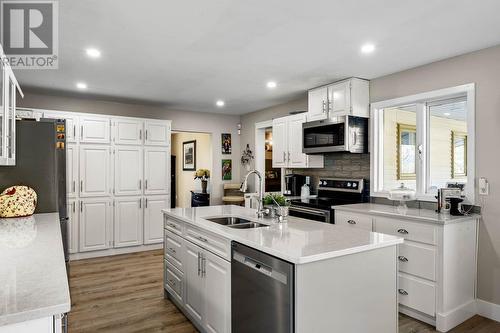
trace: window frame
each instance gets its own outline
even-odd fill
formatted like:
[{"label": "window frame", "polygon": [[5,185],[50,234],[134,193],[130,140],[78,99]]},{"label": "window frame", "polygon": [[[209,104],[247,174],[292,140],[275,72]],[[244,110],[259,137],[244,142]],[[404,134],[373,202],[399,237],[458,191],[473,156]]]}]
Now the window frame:
[{"label": "window frame", "polygon": [[370,195],[374,197],[388,197],[388,189],[383,189],[384,179],[384,158],[383,135],[384,122],[383,111],[387,108],[399,107],[411,104],[416,104],[417,123],[416,121],[417,139],[416,188],[417,200],[435,202],[435,194],[426,192],[431,183],[430,176],[430,151],[429,147],[430,133],[428,127],[430,123],[430,112],[428,112],[428,104],[441,100],[465,97],[467,104],[467,133],[466,148],[467,154],[466,177],[468,185],[465,189],[465,195],[469,202],[475,204],[476,193],[475,178],[475,83],[470,83],[462,85],[422,93],[373,103],[370,106],[370,122],[371,182]]},{"label": "window frame", "polygon": [[[452,129],[451,134],[451,178],[454,179],[462,179],[467,178],[468,155],[467,148],[468,138],[468,134],[463,132],[457,131],[453,131]],[[464,162],[465,168],[464,173],[456,173],[455,170],[455,139],[457,138],[461,138],[463,139],[465,144],[464,147],[464,158],[465,158]]]},{"label": "window frame", "polygon": [[[416,166],[417,162],[415,160],[415,173],[402,173],[401,170],[401,151],[400,153],[401,145],[401,134],[403,131],[410,132],[414,132],[416,136],[417,129],[416,131],[416,125],[413,125],[401,123],[397,123],[397,128],[396,133],[397,131],[396,150],[396,174],[397,180],[416,180]],[[418,146],[415,142],[415,148]]]}]

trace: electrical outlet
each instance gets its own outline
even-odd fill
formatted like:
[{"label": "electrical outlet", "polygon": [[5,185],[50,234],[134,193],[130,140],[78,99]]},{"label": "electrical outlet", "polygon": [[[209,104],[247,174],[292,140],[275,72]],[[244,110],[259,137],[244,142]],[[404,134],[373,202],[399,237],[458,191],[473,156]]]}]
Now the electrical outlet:
[{"label": "electrical outlet", "polygon": [[489,195],[489,184],[486,178],[485,177],[481,177],[480,179],[479,177],[479,194],[482,195]]}]

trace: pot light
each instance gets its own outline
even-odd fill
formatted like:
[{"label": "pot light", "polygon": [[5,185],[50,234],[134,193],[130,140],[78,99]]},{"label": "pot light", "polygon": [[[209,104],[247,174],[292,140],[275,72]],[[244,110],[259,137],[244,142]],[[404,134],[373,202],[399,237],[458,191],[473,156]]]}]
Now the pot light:
[{"label": "pot light", "polygon": [[269,81],[270,82],[267,82],[266,86],[268,87],[266,88],[272,89],[277,87],[277,83],[274,81]]},{"label": "pot light", "polygon": [[223,107],[225,104],[226,103],[222,100],[217,100],[216,102],[216,106],[221,107]]},{"label": "pot light", "polygon": [[371,43],[367,43],[367,44],[362,45],[361,50],[361,52],[367,54],[372,53],[375,49],[375,45]]},{"label": "pot light", "polygon": [[97,49],[93,48],[89,48],[85,50],[87,55],[88,56],[92,58],[99,58],[101,56],[101,52]]},{"label": "pot light", "polygon": [[82,90],[87,89],[87,84],[83,82],[80,82],[76,83],[76,86],[77,88]]}]

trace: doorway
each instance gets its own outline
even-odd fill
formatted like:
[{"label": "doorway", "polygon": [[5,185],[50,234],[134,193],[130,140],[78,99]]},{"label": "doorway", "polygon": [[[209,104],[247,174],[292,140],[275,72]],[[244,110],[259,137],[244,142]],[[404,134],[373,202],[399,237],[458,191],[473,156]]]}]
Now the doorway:
[{"label": "doorway", "polygon": [[[272,163],[273,140],[272,125],[272,120],[261,122],[255,124],[255,169],[264,175],[264,182],[263,186],[264,192],[282,192],[283,172],[282,168],[273,168]],[[254,188],[256,190],[258,186],[257,178]]]},{"label": "doorway", "polygon": [[[212,135],[209,133],[173,131],[171,139],[172,144],[171,151],[175,161],[175,169],[172,165],[172,178],[176,182],[171,184],[173,189],[175,185],[175,194],[172,197],[172,203],[175,203],[175,208],[186,208],[191,207],[191,200],[193,193],[197,194],[202,192],[202,185],[200,179],[195,179],[195,172],[199,169],[206,169],[212,172]],[[211,184],[209,179],[207,190],[208,194],[206,196],[208,201],[210,200]]]}]

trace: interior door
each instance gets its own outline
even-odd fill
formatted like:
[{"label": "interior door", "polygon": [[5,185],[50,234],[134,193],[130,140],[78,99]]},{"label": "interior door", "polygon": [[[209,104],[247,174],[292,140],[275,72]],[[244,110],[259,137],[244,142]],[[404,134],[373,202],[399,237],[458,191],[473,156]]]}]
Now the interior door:
[{"label": "interior door", "polygon": [[143,120],[138,120],[121,118],[114,120],[114,143],[122,145],[142,145],[143,127]]},{"label": "interior door", "polygon": [[145,145],[164,146],[169,146],[170,142],[170,123],[166,121],[158,121],[146,120],[145,123],[145,142],[144,140]]},{"label": "interior door", "polygon": [[328,96],[328,91],[327,87],[320,87],[308,91],[308,104],[307,117],[308,121],[313,121],[326,119],[328,116],[327,110]]},{"label": "interior door", "polygon": [[79,246],[80,252],[109,249],[111,246],[111,200],[108,198],[90,198],[86,199],[80,200],[79,205],[80,212],[79,213]]},{"label": "interior door", "polygon": [[144,244],[150,244],[161,243],[163,240],[163,215],[162,210],[169,207],[169,196],[149,196],[144,198]]},{"label": "interior door", "polygon": [[191,316],[195,320],[201,325],[203,325],[205,306],[204,299],[205,301],[205,289],[204,280],[201,274],[201,255],[204,250],[188,241],[184,241],[184,247],[185,251],[184,255],[185,265],[185,277],[186,281],[185,296],[185,309]]},{"label": "interior door", "polygon": [[66,147],[66,185],[67,189],[66,190],[68,198],[75,198],[78,194],[78,185],[77,187],[78,179],[78,152],[76,144],[68,144]]},{"label": "interior door", "polygon": [[282,168],[287,166],[288,155],[287,124],[287,117],[282,117],[284,118],[273,119],[273,139],[272,162],[273,168]]},{"label": "interior door", "polygon": [[143,227],[143,218],[142,197],[123,197],[121,198],[115,198],[114,209],[114,247],[138,246],[142,244],[143,234],[142,235]]},{"label": "interior door", "polygon": [[93,145],[80,145],[80,196],[83,197],[108,196],[111,194],[110,185],[110,153],[111,151],[109,146]]},{"label": "interior door", "polygon": [[129,146],[117,146],[114,151],[114,161],[115,159],[114,168],[114,181],[115,187],[114,194],[119,196],[122,195],[142,195],[143,179],[143,151],[141,147]]},{"label": "interior door", "polygon": [[78,202],[74,199],[69,199],[67,205],[68,228],[69,242],[69,248],[68,246],[69,253],[74,253],[78,252],[78,247],[79,249],[78,243],[79,239],[78,238],[79,233],[78,212]]},{"label": "interior door", "polygon": [[144,169],[145,167],[144,175],[144,194],[148,195],[155,194],[168,194],[170,175],[170,164],[169,162],[170,152],[168,148],[154,147],[145,147],[144,150]]},{"label": "interior door", "polygon": [[290,116],[288,120],[288,147],[290,155],[289,156],[288,167],[307,167],[307,155],[302,152],[303,138],[302,124],[305,122],[305,114],[299,114],[294,116]]},{"label": "interior door", "polygon": [[342,82],[328,86],[328,97],[329,103],[330,117],[337,116],[346,115],[350,113],[350,81]]},{"label": "interior door", "polygon": [[205,259],[204,263],[205,277],[205,298],[207,301],[205,305],[205,327],[208,332],[219,333],[231,331],[231,267],[230,263],[206,250],[204,254]]},{"label": "interior door", "polygon": [[105,117],[86,116],[82,116],[80,119],[80,142],[87,143],[110,143],[110,119]]}]

